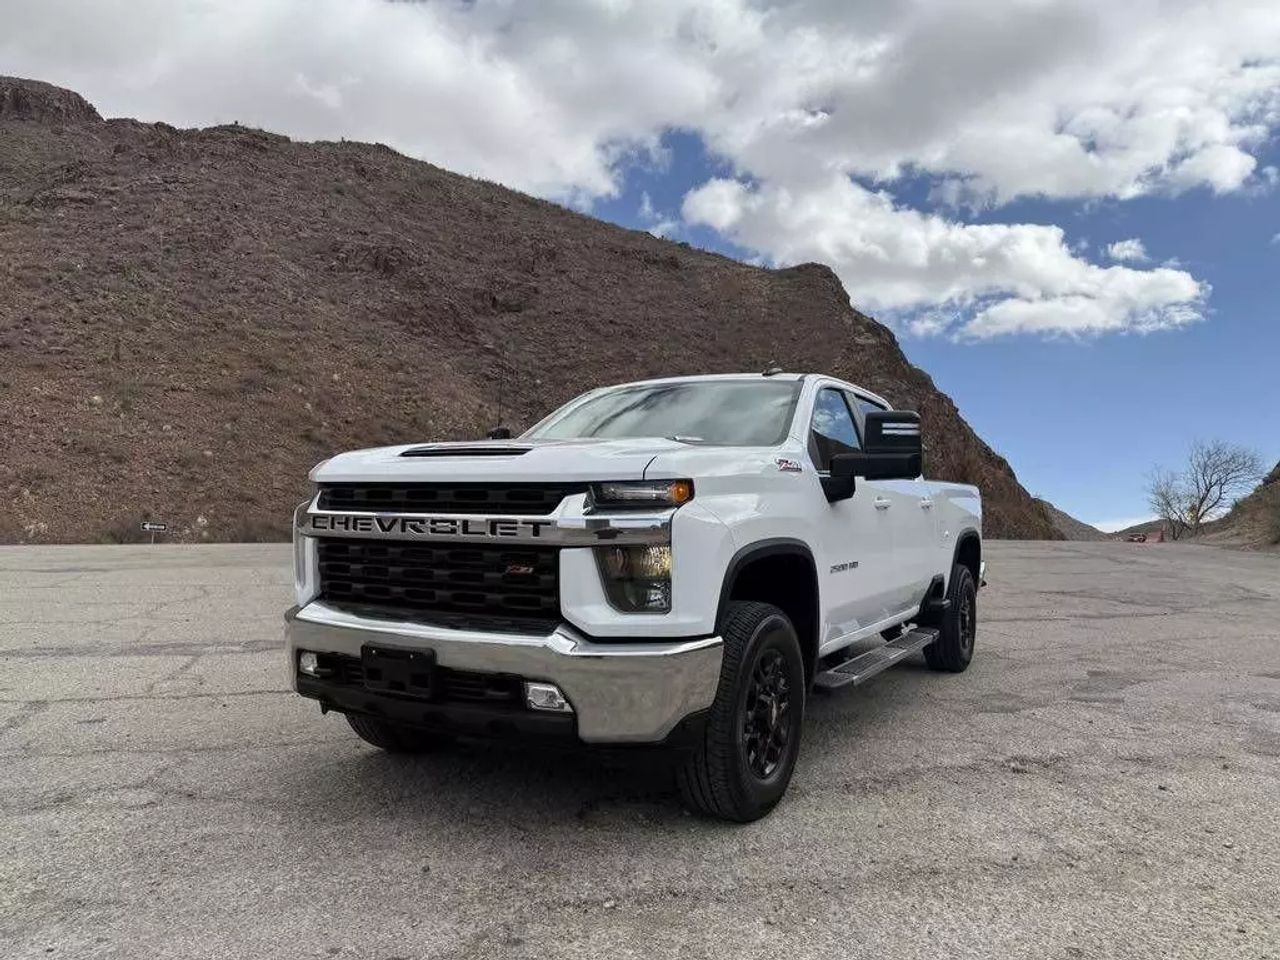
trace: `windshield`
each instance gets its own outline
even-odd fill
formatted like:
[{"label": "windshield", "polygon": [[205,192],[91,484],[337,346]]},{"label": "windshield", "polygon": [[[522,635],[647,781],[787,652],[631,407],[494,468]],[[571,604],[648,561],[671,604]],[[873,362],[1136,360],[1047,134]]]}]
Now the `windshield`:
[{"label": "windshield", "polygon": [[755,380],[700,380],[640,385],[609,390],[571,404],[525,435],[532,439],[669,437],[692,443],[741,446],[770,446],[781,442],[787,434],[800,387],[799,381]]}]

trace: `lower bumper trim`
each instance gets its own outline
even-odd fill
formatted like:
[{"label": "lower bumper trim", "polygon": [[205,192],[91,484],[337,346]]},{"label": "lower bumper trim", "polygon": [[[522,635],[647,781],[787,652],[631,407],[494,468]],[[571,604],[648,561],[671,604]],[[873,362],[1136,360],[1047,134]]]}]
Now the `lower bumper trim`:
[{"label": "lower bumper trim", "polygon": [[[719,637],[683,641],[593,642],[565,624],[542,636],[451,630],[419,623],[364,618],[314,602],[297,611],[286,623],[286,649],[288,676],[295,689],[308,696],[307,686],[316,682],[297,673],[297,650],[359,657],[364,644],[386,644],[432,652],[439,666],[462,671],[516,675],[526,680],[554,683],[572,705],[577,737],[587,743],[663,743],[685,719],[710,707],[718,688],[723,644]],[[385,706],[369,699],[341,700],[335,695],[328,697],[333,708],[368,713],[371,706]],[[454,705],[409,704],[422,713],[417,722],[424,722],[428,714],[446,719]],[[368,698],[370,692],[358,689],[344,693],[340,697]],[[552,715],[546,719],[563,721],[565,717]],[[491,726],[489,717],[481,726]]]},{"label": "lower bumper trim", "polygon": [[318,701],[323,709],[349,714],[370,716],[429,732],[458,736],[519,741],[559,748],[656,749],[679,751],[695,748],[704,734],[707,712],[701,711],[683,717],[662,740],[649,743],[585,743],[578,735],[575,715],[504,710],[481,704],[437,703],[418,701],[348,688],[300,676],[297,685],[299,694]]},{"label": "lower bumper trim", "polygon": [[489,705],[466,703],[435,703],[382,694],[298,676],[297,693],[318,700],[323,707],[345,713],[373,716],[399,724],[448,734],[509,739],[530,739],[572,742],[578,741],[574,714],[554,714],[523,710],[497,709]]}]

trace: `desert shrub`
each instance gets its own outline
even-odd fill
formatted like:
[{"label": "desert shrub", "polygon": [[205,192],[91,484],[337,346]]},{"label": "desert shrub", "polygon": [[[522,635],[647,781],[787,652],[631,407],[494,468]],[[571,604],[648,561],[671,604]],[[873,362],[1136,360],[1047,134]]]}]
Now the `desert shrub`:
[{"label": "desert shrub", "polygon": [[288,542],[292,535],[289,519],[264,519],[246,516],[235,521],[227,532],[226,539],[231,542],[254,543]]},{"label": "desert shrub", "polygon": [[95,542],[107,544],[124,544],[149,542],[151,536],[141,530],[141,523],[149,517],[142,514],[130,514],[109,519],[99,526],[93,538]]},{"label": "desert shrub", "polygon": [[1269,542],[1273,544],[1280,544],[1280,484],[1272,484],[1265,488],[1261,495],[1262,507],[1265,527]]}]

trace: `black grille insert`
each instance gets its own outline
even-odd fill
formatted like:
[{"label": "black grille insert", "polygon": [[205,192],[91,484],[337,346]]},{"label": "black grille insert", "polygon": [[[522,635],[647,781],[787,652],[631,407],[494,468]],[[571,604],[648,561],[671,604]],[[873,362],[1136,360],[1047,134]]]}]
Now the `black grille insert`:
[{"label": "black grille insert", "polygon": [[[486,703],[523,709],[523,682],[521,677],[508,674],[483,673],[435,667],[436,693],[434,699],[442,701]],[[333,681],[343,686],[364,687],[364,673],[361,659],[337,654],[320,654],[320,668],[332,672]]]},{"label": "black grille insert", "polygon": [[321,599],[342,606],[358,605],[403,610],[415,615],[426,611],[456,620],[461,615],[482,618],[504,618],[529,630],[547,629],[559,621],[558,548],[548,547],[477,546],[469,544],[425,544],[410,542],[345,539],[317,539]]},{"label": "black grille insert", "polygon": [[457,513],[546,515],[552,512],[565,497],[586,492],[587,484],[545,483],[338,483],[321,486],[318,508],[325,510],[404,512],[441,514]]}]

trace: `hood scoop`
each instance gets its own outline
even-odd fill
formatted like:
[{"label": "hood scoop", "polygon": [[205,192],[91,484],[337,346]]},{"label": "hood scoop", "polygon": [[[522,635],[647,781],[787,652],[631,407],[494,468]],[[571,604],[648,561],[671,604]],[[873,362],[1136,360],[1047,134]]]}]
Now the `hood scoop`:
[{"label": "hood scoop", "polygon": [[475,446],[457,445],[434,445],[412,448],[401,453],[400,457],[415,458],[473,457],[511,457],[523,455],[529,451],[530,447],[479,445]]}]

